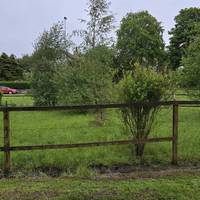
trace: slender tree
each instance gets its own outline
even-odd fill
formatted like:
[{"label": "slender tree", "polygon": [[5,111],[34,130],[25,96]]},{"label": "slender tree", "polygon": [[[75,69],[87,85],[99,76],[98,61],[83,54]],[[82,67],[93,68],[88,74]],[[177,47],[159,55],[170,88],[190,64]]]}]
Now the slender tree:
[{"label": "slender tree", "polygon": [[111,3],[106,0],[89,0],[88,4],[88,8],[86,10],[87,14],[89,18],[88,20],[83,20],[83,19],[80,21],[86,23],[86,29],[77,32],[80,33],[84,40],[82,44],[83,48],[87,50],[87,49],[94,48],[100,45],[107,44],[111,41],[111,37],[109,37],[110,32],[112,31],[114,27],[113,22],[114,22],[114,18],[113,14],[109,11],[110,4]]},{"label": "slender tree", "polygon": [[32,89],[35,102],[38,105],[49,105],[51,106],[56,104],[58,99],[57,98],[57,88],[56,84],[55,79],[57,73],[59,64],[65,62],[69,59],[68,55],[69,55],[70,40],[65,37],[64,27],[62,23],[57,23],[51,27],[49,31],[44,31],[42,35],[39,37],[34,46],[34,52],[32,58],[34,63],[33,70]]}]

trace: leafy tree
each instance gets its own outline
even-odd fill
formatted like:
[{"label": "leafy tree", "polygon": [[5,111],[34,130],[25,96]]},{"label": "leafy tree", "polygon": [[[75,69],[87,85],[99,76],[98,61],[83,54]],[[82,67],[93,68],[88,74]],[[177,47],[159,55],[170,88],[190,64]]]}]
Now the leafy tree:
[{"label": "leafy tree", "polygon": [[146,11],[134,13],[128,13],[122,20],[120,28],[117,32],[117,45],[116,45],[118,53],[115,62],[116,67],[121,70],[131,70],[134,63],[138,62],[143,66],[154,66],[158,68],[162,66],[165,54],[164,49],[164,44],[162,36],[163,34],[163,29],[161,26],[160,22],[157,21],[156,18],[151,15]]},{"label": "leafy tree", "polygon": [[55,82],[55,78],[58,70],[58,66],[64,62],[67,62],[69,58],[69,54],[68,51],[71,44],[69,39],[67,39],[64,33],[63,23],[57,23],[51,27],[49,31],[44,31],[42,35],[39,37],[34,46],[34,52],[32,58],[34,63],[33,72],[32,87],[34,100],[37,105],[49,105],[51,106],[57,104],[57,91]]},{"label": "leafy tree", "polygon": [[106,44],[110,42],[111,38],[109,37],[109,33],[113,30],[114,26],[113,27],[114,17],[109,11],[110,2],[107,2],[107,0],[89,0],[88,7],[86,11],[88,16],[89,16],[89,21],[83,20],[80,21],[86,23],[86,29],[77,32],[83,37],[84,41],[82,45],[83,46],[85,50],[86,49],[94,48],[100,45]]},{"label": "leafy tree", "polygon": [[59,98],[61,103],[72,104],[85,104],[89,103],[96,104],[109,102],[111,101],[112,83],[112,79],[113,71],[111,67],[112,57],[112,50],[105,46],[100,46],[95,48],[88,51],[87,53],[80,56],[72,62],[66,66],[64,66],[58,77],[58,82],[60,83],[59,87],[60,89],[59,94]]},{"label": "leafy tree", "polygon": [[[167,77],[155,71],[155,69],[141,67],[141,66],[137,64],[133,72],[128,72],[124,78],[119,84],[120,92],[120,101],[130,104],[134,102],[157,102],[166,98],[167,96],[167,89],[169,85]],[[122,109],[122,115],[123,121],[127,128],[131,133],[133,138],[138,140],[143,139],[147,139],[149,135],[157,113],[159,110],[159,106],[155,106],[146,104],[144,105],[134,106],[130,106]],[[135,150],[136,156],[140,157],[143,155],[145,144],[135,144]]]},{"label": "leafy tree", "polygon": [[49,31],[45,31],[39,36],[34,45],[34,51],[33,56],[35,59],[39,59],[43,57],[44,57],[48,60],[53,61],[58,60],[56,61],[62,60],[68,58],[69,53],[69,49],[72,43],[71,44],[70,38],[67,38],[65,34],[63,23],[58,22],[58,23],[53,25],[50,29]]},{"label": "leafy tree", "polygon": [[183,67],[184,65],[183,72],[183,77],[182,81],[183,81],[182,85],[184,85],[190,88],[194,88],[195,90],[189,93],[192,97],[199,98],[200,96],[200,56],[200,34],[189,46],[186,52],[186,54],[183,58],[182,61]]},{"label": "leafy tree", "polygon": [[57,86],[55,80],[55,76],[57,67],[53,61],[50,61],[45,58],[41,58],[41,60],[36,62],[38,63],[37,64],[34,69],[33,74],[31,85],[32,85],[32,92],[34,99],[35,104],[40,106],[44,105],[49,106],[55,106],[58,100],[57,95]]},{"label": "leafy tree", "polygon": [[21,80],[23,77],[23,70],[15,56],[12,53],[9,57],[6,53],[2,53],[2,55],[0,57],[0,80],[12,81],[13,80]]},{"label": "leafy tree", "polygon": [[171,35],[169,49],[170,64],[172,68],[172,69],[176,69],[181,66],[181,60],[184,55],[185,57],[186,50],[187,48],[194,39],[195,37],[198,33],[195,28],[195,27],[199,22],[200,24],[200,8],[186,8],[181,10],[179,14],[175,17],[175,23],[176,21],[175,27],[168,33]]}]

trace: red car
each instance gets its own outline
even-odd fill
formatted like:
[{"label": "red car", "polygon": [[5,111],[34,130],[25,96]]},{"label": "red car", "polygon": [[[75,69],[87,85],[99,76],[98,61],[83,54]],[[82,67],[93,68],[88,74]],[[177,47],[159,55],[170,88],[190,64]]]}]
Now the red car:
[{"label": "red car", "polygon": [[0,92],[4,94],[16,94],[17,92],[17,90],[15,89],[3,86],[0,86]]}]

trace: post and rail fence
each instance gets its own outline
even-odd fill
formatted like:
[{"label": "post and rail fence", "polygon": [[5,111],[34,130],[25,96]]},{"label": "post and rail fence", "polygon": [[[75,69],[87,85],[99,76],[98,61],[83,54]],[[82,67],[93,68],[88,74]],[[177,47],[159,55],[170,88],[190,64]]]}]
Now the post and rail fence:
[{"label": "post and rail fence", "polygon": [[[44,107],[37,107],[33,106],[29,107],[10,107],[6,106],[4,107],[0,107],[0,112],[3,112],[3,145],[0,149],[0,151],[4,152],[3,172],[5,177],[8,177],[11,171],[11,151],[31,151],[36,150],[57,149],[84,148],[89,147],[93,147],[113,145],[139,144],[144,143],[171,142],[172,142],[172,164],[177,165],[178,161],[178,111],[179,105],[184,106],[200,106],[200,101],[163,101],[161,102],[137,102],[130,104],[113,104],[91,105],[70,105],[66,106]],[[133,106],[142,106],[140,105],[163,106],[172,106],[173,111],[172,122],[173,123],[171,136],[167,137],[162,137],[148,138],[144,140],[118,140],[114,141],[94,142],[85,143],[67,144],[46,144],[27,146],[11,146],[10,121],[9,116],[10,112],[15,112],[38,111],[53,111],[76,110],[102,109],[119,108],[117,109]]]}]

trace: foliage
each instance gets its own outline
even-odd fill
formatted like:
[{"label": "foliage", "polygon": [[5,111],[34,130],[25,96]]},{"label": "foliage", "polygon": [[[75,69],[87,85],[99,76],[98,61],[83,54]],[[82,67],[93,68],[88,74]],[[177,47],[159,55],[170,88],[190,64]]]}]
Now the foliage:
[{"label": "foliage", "polygon": [[110,42],[112,38],[108,37],[109,33],[113,30],[114,26],[113,25],[114,17],[109,11],[110,2],[107,2],[107,0],[89,0],[88,7],[86,11],[88,16],[89,16],[89,21],[83,20],[80,21],[86,23],[86,28],[85,30],[77,31],[76,32],[80,33],[84,40],[82,46],[86,49],[94,48],[100,45],[104,45]]},{"label": "foliage", "polygon": [[23,69],[23,79],[27,81],[31,81],[32,77],[32,71],[34,67],[34,60],[32,55],[26,55],[22,56],[22,57],[18,59],[18,61],[20,65]]},{"label": "foliage", "polygon": [[32,89],[32,94],[34,99],[35,105],[44,106],[44,105],[49,106],[55,106],[57,102],[57,86],[54,78],[57,70],[56,71],[57,67],[56,68],[55,63],[49,61],[44,58],[42,58],[40,62],[38,61],[36,66],[33,72],[33,78],[31,83]]},{"label": "foliage", "polygon": [[144,66],[156,66],[158,69],[162,66],[165,54],[164,49],[164,44],[162,36],[163,32],[160,22],[157,21],[156,18],[151,15],[146,11],[134,13],[128,13],[122,20],[120,28],[117,33],[117,46],[118,54],[116,60],[116,67],[122,70],[131,70],[134,63],[138,62]]},{"label": "foliage", "polygon": [[[126,103],[130,104],[134,102],[157,102],[167,97],[167,90],[169,82],[165,76],[158,73],[153,69],[149,68],[143,68],[139,65],[137,65],[133,73],[128,73],[125,78],[125,79],[120,82],[120,100]],[[159,109],[159,106],[144,104],[136,106],[131,106],[127,108],[122,108],[122,116],[124,123],[127,127],[131,133],[134,139],[147,139],[150,132],[156,115]],[[144,151],[144,144],[136,144],[135,147],[135,151],[137,156],[142,156]]]},{"label": "foliage", "polygon": [[23,70],[15,56],[13,54],[9,56],[5,53],[2,53],[1,57],[0,55],[0,80],[8,81],[17,80],[21,80],[23,76]]},{"label": "foliage", "polygon": [[181,66],[181,60],[184,55],[185,57],[186,50],[187,48],[190,44],[195,38],[199,31],[195,30],[196,25],[200,23],[200,8],[186,8],[181,10],[179,14],[175,17],[175,27],[168,33],[171,35],[169,49],[170,64],[172,68],[172,69],[176,69]]},{"label": "foliage", "polygon": [[191,92],[188,93],[192,96],[198,98],[200,97],[200,59],[200,34],[199,37],[196,38],[193,43],[190,44],[187,50],[187,52],[185,56],[183,57],[182,61],[183,67],[184,65],[183,72],[183,85],[184,83],[187,87],[195,89],[195,93],[194,90]]},{"label": "foliage", "polygon": [[55,79],[59,65],[65,62],[69,59],[69,55],[68,51],[71,44],[69,39],[66,38],[64,31],[63,24],[57,23],[51,27],[49,31],[44,31],[42,35],[38,39],[34,46],[35,48],[33,55],[34,66],[33,68],[32,87],[33,95],[35,102],[35,104],[40,105],[49,105],[51,106],[57,104],[57,87]]},{"label": "foliage", "polygon": [[68,65],[63,67],[63,69],[58,77],[59,87],[59,98],[62,103],[71,104],[83,104],[92,103],[94,104],[110,102],[112,97],[112,77],[113,73],[111,68],[112,56],[112,50],[104,46],[100,46],[93,49],[89,50],[85,54],[81,55],[76,59]]},{"label": "foliage", "polygon": [[0,86],[4,86],[13,88],[18,89],[30,89],[30,83],[25,81],[19,81],[15,82],[11,81],[0,81]]},{"label": "foliage", "polygon": [[72,44],[69,38],[65,35],[64,26],[62,23],[58,22],[51,27],[50,30],[46,31],[46,30],[39,36],[34,45],[34,48],[33,59],[36,60],[44,57],[45,58],[50,61],[55,61],[64,60],[68,58],[69,52],[68,54],[69,49]]}]

